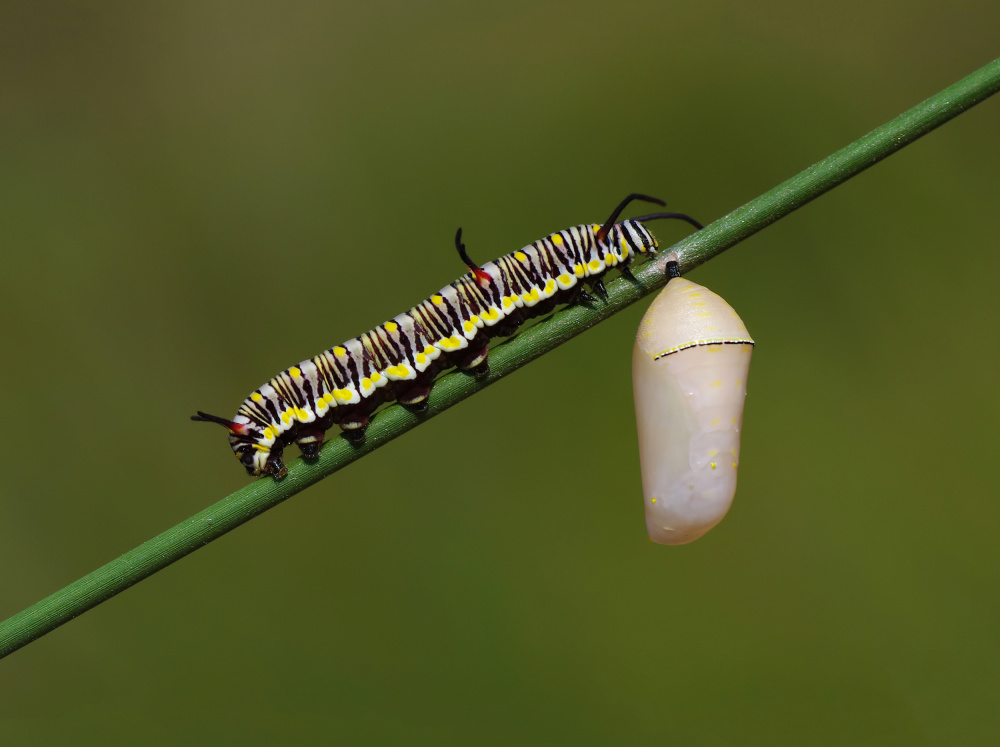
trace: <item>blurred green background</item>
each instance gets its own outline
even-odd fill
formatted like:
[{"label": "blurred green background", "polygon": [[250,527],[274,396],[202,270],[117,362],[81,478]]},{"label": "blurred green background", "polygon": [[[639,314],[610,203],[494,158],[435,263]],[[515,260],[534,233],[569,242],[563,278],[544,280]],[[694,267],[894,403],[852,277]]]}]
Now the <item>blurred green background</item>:
[{"label": "blurred green background", "polygon": [[[0,738],[6,744],[328,743],[369,744],[989,744],[1000,734],[998,391],[997,197],[1000,186],[1000,99],[987,102],[692,274],[737,307],[756,339],[738,496],[727,520],[695,545],[666,549],[645,539],[630,387],[630,353],[643,303],[0,663]],[[472,256],[488,260],[565,226],[600,220],[631,190],[666,197],[672,208],[711,221],[998,56],[1000,8],[995,2],[773,3],[535,2],[370,4],[213,2],[6,4],[0,20],[0,288],[6,457],[0,496],[0,618],[9,616],[247,483],[220,430],[188,421],[196,408],[227,415],[266,378],[409,307],[463,272],[451,240],[461,224]],[[683,223],[653,228],[667,245],[687,233]]]}]

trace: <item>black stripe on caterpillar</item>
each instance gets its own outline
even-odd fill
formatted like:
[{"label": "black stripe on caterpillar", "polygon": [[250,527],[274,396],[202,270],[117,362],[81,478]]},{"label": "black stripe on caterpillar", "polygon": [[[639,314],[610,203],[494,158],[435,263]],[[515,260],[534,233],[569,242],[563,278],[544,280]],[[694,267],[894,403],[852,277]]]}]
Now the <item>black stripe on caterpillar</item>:
[{"label": "black stripe on caterpillar", "polygon": [[307,459],[317,457],[327,429],[337,424],[351,443],[361,443],[371,415],[379,405],[394,400],[418,413],[424,410],[435,374],[454,366],[481,378],[488,374],[488,343],[494,337],[511,335],[527,319],[550,312],[558,304],[596,300],[581,287],[583,282],[606,298],[602,277],[611,267],[632,278],[629,266],[637,255],[654,254],[658,244],[643,222],[661,218],[682,219],[700,229],[700,223],[681,213],[658,213],[616,222],[621,212],[634,199],[665,205],[660,199],[633,193],[623,200],[603,225],[583,224],[554,233],[479,267],[468,257],[458,229],[455,240],[457,250],[470,271],[411,309],[365,333],[284,370],[248,396],[232,420],[200,412],[191,419],[217,423],[226,428],[233,451],[250,476],[273,475],[280,480],[288,471],[282,460],[283,449],[294,441]]}]

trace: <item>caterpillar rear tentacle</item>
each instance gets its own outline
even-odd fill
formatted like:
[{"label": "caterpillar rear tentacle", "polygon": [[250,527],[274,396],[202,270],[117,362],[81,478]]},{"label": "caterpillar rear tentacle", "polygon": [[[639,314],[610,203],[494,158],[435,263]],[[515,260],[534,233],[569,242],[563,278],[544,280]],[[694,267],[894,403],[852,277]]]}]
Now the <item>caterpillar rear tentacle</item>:
[{"label": "caterpillar rear tentacle", "polygon": [[700,229],[701,224],[682,213],[657,213],[618,222],[619,215],[633,199],[664,205],[660,199],[633,193],[621,202],[603,225],[585,224],[562,230],[481,266],[470,260],[458,230],[454,243],[469,272],[411,309],[365,333],[282,372],[249,395],[232,421],[200,412],[191,419],[216,423],[228,429],[231,447],[249,475],[282,477],[288,472],[281,458],[285,446],[295,441],[307,459],[318,457],[325,431],[338,424],[347,440],[355,445],[363,443],[370,418],[380,404],[396,400],[417,414],[424,412],[435,375],[455,367],[481,379],[489,374],[488,344],[493,337],[512,335],[524,321],[576,300],[598,303],[583,287],[584,282],[606,298],[602,277],[612,268],[630,277],[629,266],[636,256],[656,253],[657,241],[643,223],[664,218],[684,220]]}]

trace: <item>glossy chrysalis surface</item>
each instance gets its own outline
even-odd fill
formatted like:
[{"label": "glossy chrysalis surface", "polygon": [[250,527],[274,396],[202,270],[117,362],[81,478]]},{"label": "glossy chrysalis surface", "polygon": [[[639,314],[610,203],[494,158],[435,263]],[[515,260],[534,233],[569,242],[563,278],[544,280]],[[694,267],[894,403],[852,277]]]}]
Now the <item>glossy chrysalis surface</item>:
[{"label": "glossy chrysalis surface", "polygon": [[668,264],[669,281],[640,321],[633,354],[633,384],[647,531],[652,542],[674,545],[695,541],[723,519],[731,504],[736,488],[743,412],[753,341],[739,316],[725,300],[706,288],[680,277],[677,263],[673,257]]}]

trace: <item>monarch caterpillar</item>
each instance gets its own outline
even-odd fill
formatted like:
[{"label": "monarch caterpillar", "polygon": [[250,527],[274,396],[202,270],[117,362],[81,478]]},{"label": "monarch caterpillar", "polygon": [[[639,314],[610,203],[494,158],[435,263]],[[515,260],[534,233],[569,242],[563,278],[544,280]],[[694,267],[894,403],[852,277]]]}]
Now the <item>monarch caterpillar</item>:
[{"label": "monarch caterpillar", "polygon": [[552,311],[556,304],[593,299],[582,287],[581,280],[606,298],[602,276],[613,266],[630,278],[629,265],[637,254],[654,253],[658,244],[643,222],[676,217],[701,229],[700,223],[681,213],[658,213],[616,222],[623,209],[634,199],[665,205],[660,199],[633,193],[622,201],[603,225],[582,225],[559,231],[480,267],[469,258],[458,229],[455,239],[456,249],[470,271],[421,303],[372,330],[283,371],[248,396],[232,420],[199,412],[191,420],[217,423],[227,429],[233,451],[250,476],[272,475],[281,479],[288,471],[282,460],[283,448],[294,441],[307,459],[317,457],[327,429],[338,423],[348,441],[361,444],[370,416],[381,403],[395,400],[417,412],[423,411],[435,374],[453,366],[481,378],[488,374],[488,343],[492,337],[511,335],[524,320]]},{"label": "monarch caterpillar", "polygon": [[726,301],[708,289],[680,277],[676,254],[668,256],[668,283],[641,319],[633,352],[633,384],[647,531],[651,540],[661,544],[686,544],[705,534],[725,516],[735,494],[747,376],[754,343],[741,319]]}]

